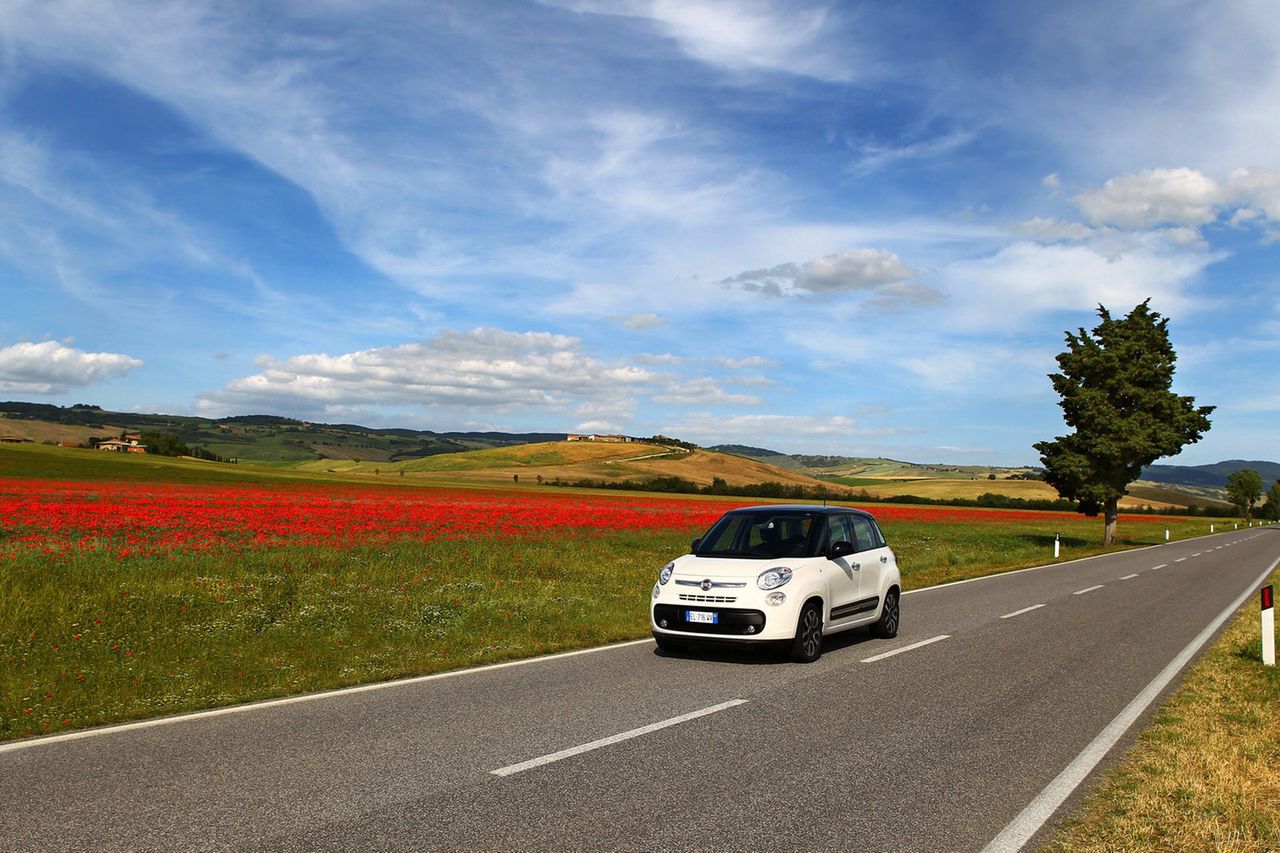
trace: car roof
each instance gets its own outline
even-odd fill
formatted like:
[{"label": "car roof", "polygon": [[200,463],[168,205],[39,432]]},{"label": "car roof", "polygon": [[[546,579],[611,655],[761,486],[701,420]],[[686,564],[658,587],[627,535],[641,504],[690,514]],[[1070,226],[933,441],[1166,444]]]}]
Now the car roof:
[{"label": "car roof", "polygon": [[766,504],[739,508],[731,510],[729,514],[768,511],[795,512],[802,512],[826,515],[843,514],[847,513],[860,515],[873,518],[872,514],[858,508],[835,505],[781,504]]}]

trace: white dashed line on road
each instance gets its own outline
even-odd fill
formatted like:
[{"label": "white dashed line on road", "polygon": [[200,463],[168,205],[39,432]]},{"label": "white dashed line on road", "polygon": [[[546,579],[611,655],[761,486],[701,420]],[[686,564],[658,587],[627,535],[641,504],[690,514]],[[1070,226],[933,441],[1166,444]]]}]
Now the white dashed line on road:
[{"label": "white dashed line on road", "polygon": [[1104,585],[1099,584],[1082,589],[1077,591],[1072,594],[1074,595],[1080,595],[1099,589],[1103,588]]},{"label": "white dashed line on road", "polygon": [[1134,573],[1118,578],[1121,580],[1127,580],[1139,577],[1138,573]]},{"label": "white dashed line on road", "polygon": [[924,640],[893,650],[861,660],[862,663],[870,663],[875,662],[943,640],[947,639],[951,635],[940,635]]},{"label": "white dashed line on road", "polygon": [[1186,560],[1187,558],[1183,557],[1185,558],[1178,558],[1173,562],[1182,562]]},{"label": "white dashed line on road", "polygon": [[1159,565],[1152,567],[1151,571],[1152,570],[1156,570],[1167,567],[1168,564],[1159,564]]},{"label": "white dashed line on road", "polygon": [[1044,604],[1036,604],[1001,616],[1000,619],[1009,619],[1035,610],[1045,606]]},{"label": "white dashed line on road", "polygon": [[630,739],[747,703],[746,699],[735,699],[668,719],[529,760],[490,771],[492,775],[508,776]]}]

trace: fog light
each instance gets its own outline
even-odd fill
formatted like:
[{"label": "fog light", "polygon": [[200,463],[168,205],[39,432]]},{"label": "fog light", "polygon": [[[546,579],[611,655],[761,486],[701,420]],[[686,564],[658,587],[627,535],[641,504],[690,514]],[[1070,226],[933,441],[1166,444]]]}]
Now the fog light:
[{"label": "fog light", "polygon": [[755,626],[749,625],[746,628],[746,633],[749,634],[753,634],[755,631]]},{"label": "fog light", "polygon": [[778,606],[784,603],[786,599],[786,594],[782,592],[778,591],[769,594],[766,598],[766,603],[771,606]]},{"label": "fog light", "polygon": [[663,619],[659,620],[659,626],[663,628],[669,627],[668,626],[668,622],[666,619]]}]

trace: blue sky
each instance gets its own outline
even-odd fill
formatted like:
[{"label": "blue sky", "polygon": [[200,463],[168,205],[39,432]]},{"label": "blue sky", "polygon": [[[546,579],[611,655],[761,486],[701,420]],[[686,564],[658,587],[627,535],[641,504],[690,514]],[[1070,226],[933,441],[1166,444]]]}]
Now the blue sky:
[{"label": "blue sky", "polygon": [[1180,358],[1175,390],[1217,407],[1212,430],[1178,461],[1280,457],[1280,382],[1273,367],[1280,343],[1280,20],[1270,3],[832,3],[647,0],[535,2],[18,2],[0,9],[0,398],[218,416],[255,413],[414,428],[664,433],[699,442],[974,464],[1037,462],[1031,443],[1065,431],[1047,377],[1067,329],[1094,325],[1099,302],[1122,314],[1147,297],[1167,317]]}]

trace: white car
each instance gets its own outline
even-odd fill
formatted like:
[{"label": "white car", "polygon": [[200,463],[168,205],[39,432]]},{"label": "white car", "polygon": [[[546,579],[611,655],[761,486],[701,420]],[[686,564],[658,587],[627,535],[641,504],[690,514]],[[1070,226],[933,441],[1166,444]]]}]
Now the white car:
[{"label": "white car", "polygon": [[896,559],[871,514],[852,508],[799,505],[767,505],[732,510],[719,519],[702,538],[692,542],[692,552],[664,566],[652,591],[651,628],[658,646],[665,651],[680,651],[695,641],[785,645],[797,661],[811,662],[820,658],[824,636],[868,624],[879,638],[895,637],[899,628],[901,581]]}]

